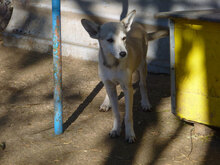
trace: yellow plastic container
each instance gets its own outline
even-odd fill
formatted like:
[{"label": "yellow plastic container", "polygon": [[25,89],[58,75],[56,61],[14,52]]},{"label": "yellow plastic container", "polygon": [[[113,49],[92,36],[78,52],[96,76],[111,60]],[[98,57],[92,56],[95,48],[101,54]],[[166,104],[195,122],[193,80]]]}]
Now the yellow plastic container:
[{"label": "yellow plastic container", "polygon": [[220,16],[219,18],[220,11],[210,11],[206,14],[196,11],[176,13],[169,13],[170,23],[170,37],[171,59],[171,86],[172,112],[179,117],[187,120],[205,124],[208,125],[220,127]]}]

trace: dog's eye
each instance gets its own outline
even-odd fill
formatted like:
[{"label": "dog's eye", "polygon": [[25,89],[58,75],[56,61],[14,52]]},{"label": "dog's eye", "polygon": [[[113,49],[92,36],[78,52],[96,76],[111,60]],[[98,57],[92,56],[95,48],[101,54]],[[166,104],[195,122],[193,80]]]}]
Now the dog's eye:
[{"label": "dog's eye", "polygon": [[109,42],[112,43],[115,41],[111,38],[106,40]]},{"label": "dog's eye", "polygon": [[122,40],[125,41],[126,39],[126,37],[123,37]]}]

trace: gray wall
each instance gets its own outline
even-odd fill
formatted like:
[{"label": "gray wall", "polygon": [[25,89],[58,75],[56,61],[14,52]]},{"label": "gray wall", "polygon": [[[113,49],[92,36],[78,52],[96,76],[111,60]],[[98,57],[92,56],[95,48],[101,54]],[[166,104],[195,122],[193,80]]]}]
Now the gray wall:
[{"label": "gray wall", "polygon": [[[168,27],[167,20],[156,20],[153,15],[159,12],[171,11],[203,9],[220,8],[220,0],[61,0],[62,22],[62,31],[63,55],[68,55],[88,60],[97,60],[97,53],[98,45],[96,41],[91,39],[82,27],[80,21],[81,19],[86,17],[98,21],[105,19],[116,20],[122,19],[129,11],[136,9],[137,11],[136,21],[150,25],[156,25]],[[48,50],[51,45],[51,0],[16,0],[14,6],[14,10],[11,21],[10,21],[5,33],[6,38],[5,41],[6,45],[20,47],[28,49],[35,49]],[[148,67],[149,71],[159,73],[169,73],[169,38],[167,37],[150,43],[148,53]]]},{"label": "gray wall", "polygon": [[[137,10],[137,14],[136,21],[146,24],[152,25],[163,26],[168,27],[168,20],[156,20],[154,17],[155,13],[170,11],[192,10],[211,9],[216,8],[220,8],[220,0],[110,0],[89,0],[85,1],[77,0],[75,1],[77,4],[79,9],[83,12],[90,15],[94,15],[107,17],[115,19],[121,19],[126,15],[128,11],[135,9]],[[164,38],[154,42],[150,43],[148,54],[148,70],[152,72],[163,73],[169,73],[169,38]]]}]

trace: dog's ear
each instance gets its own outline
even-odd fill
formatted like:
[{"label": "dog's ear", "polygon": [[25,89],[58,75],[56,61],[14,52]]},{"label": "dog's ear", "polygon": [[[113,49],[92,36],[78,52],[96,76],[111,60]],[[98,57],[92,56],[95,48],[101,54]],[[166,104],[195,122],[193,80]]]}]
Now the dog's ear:
[{"label": "dog's ear", "polygon": [[131,26],[132,23],[136,14],[136,10],[134,10],[131,12],[121,21],[125,27],[126,31],[128,32],[130,30]]},{"label": "dog's ear", "polygon": [[91,38],[98,39],[99,29],[100,28],[99,25],[91,21],[84,19],[82,19],[81,22],[82,25],[89,34]]}]

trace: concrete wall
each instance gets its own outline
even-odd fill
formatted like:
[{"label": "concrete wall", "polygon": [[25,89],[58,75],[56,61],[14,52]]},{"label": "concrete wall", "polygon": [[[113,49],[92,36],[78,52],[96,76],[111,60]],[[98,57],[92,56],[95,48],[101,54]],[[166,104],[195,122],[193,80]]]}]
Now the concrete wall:
[{"label": "concrete wall", "polygon": [[[189,10],[192,9],[201,9],[220,8],[220,0],[142,0],[68,0],[61,0],[62,22],[62,31],[63,55],[68,56],[72,56],[88,60],[97,60],[97,54],[98,46],[97,41],[91,39],[82,27],[80,21],[84,17],[95,20],[98,22],[103,22],[103,20],[118,20],[123,18],[127,13],[133,9],[137,9],[137,14],[136,21],[150,25],[168,26],[167,20],[158,20],[154,19],[154,14],[165,11]],[[12,18],[4,34],[5,36],[5,44],[9,46],[15,46],[38,51],[50,51],[52,45],[51,40],[52,33],[51,30],[51,0],[16,0],[14,3],[14,8]],[[149,71],[161,73],[169,73],[169,38],[168,37],[150,43],[148,54]],[[147,30],[152,31],[153,27],[149,26]]]}]

